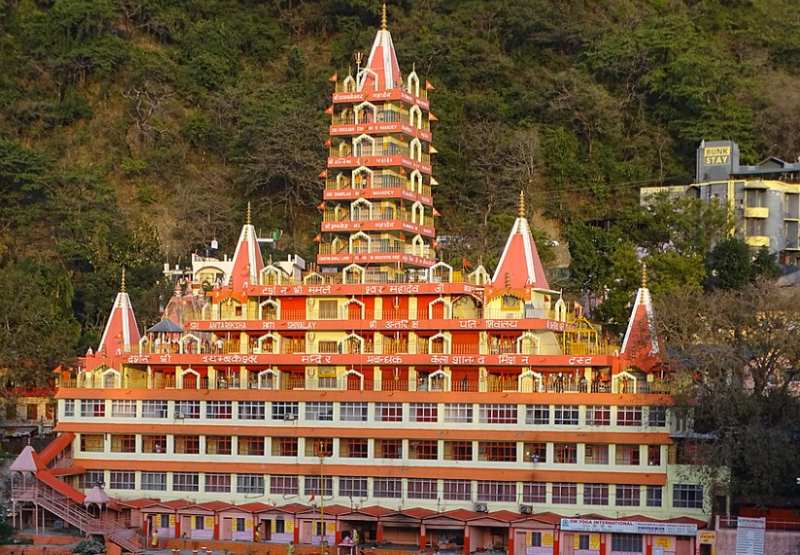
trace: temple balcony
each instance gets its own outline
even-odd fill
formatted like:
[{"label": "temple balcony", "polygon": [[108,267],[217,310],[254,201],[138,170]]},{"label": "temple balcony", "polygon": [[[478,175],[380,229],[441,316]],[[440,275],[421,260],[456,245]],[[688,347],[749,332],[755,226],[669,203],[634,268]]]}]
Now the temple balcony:
[{"label": "temple balcony", "polygon": [[376,209],[370,210],[366,208],[358,207],[349,211],[345,209],[339,211],[329,210],[323,213],[323,223],[334,222],[346,222],[350,223],[365,222],[405,222],[423,226],[434,226],[434,219],[432,216],[418,217],[413,216],[411,212],[406,210],[380,209]]}]

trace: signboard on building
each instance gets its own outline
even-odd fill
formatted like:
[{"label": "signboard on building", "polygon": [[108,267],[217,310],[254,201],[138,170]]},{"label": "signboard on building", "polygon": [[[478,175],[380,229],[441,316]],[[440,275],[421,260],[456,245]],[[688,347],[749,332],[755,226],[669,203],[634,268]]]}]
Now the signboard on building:
[{"label": "signboard on building", "polygon": [[[716,555],[716,531],[706,530],[698,531],[696,542],[696,555]],[[702,546],[709,546],[703,550]]]},{"label": "signboard on building", "polygon": [[613,533],[636,534],[666,536],[686,536],[695,537],[697,533],[697,526],[693,524],[648,522],[569,518],[561,518],[561,527],[562,531],[581,532]]},{"label": "signboard on building", "polygon": [[736,547],[735,555],[764,555],[764,550],[766,518],[757,518],[737,517]]}]

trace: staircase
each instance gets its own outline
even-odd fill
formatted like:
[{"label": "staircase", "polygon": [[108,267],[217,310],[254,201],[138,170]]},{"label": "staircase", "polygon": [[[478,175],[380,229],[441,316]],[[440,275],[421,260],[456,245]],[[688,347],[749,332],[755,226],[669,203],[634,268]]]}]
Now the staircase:
[{"label": "staircase", "polygon": [[137,554],[143,550],[137,539],[135,530],[127,528],[112,519],[96,517],[89,513],[85,508],[57,492],[45,484],[38,482],[23,488],[15,488],[12,492],[12,500],[30,502],[44,509],[88,535],[97,535],[105,537],[126,551]]}]

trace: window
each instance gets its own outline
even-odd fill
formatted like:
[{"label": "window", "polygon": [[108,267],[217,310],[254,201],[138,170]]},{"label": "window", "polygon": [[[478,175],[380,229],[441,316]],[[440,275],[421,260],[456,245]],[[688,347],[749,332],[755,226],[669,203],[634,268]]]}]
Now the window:
[{"label": "window", "polygon": [[311,421],[333,421],[333,402],[305,402],[305,419]]},{"label": "window", "polygon": [[236,531],[239,532],[245,532],[246,530],[246,519],[244,518],[237,518],[235,519],[236,523]]},{"label": "window", "polygon": [[264,494],[265,489],[264,486],[264,479],[263,475],[257,474],[237,474],[237,493],[244,494]]},{"label": "window", "polygon": [[272,456],[295,457],[298,455],[298,439],[291,437],[272,437]]},{"label": "window", "polygon": [[444,441],[444,460],[470,461],[473,459],[472,441]]},{"label": "window", "polygon": [[577,484],[571,483],[552,483],[552,504],[577,504]]},{"label": "window", "polygon": [[175,419],[200,419],[200,401],[177,401],[175,407]]},{"label": "window", "polygon": [[554,446],[554,462],[564,464],[577,464],[577,444],[571,443],[556,443]]},{"label": "window", "polygon": [[618,465],[640,465],[640,450],[638,445],[617,445],[616,450],[615,463]]},{"label": "window", "polygon": [[472,498],[471,491],[471,482],[468,480],[443,480],[443,496],[445,500],[469,500]]},{"label": "window", "polygon": [[329,457],[333,456],[333,438],[328,437],[326,438],[305,438],[305,455],[309,457]]},{"label": "window", "polygon": [[398,459],[402,458],[402,440],[396,439],[380,439],[375,441],[375,457],[382,459]]},{"label": "window", "polygon": [[578,537],[578,549],[583,550],[588,550],[590,547],[590,536],[587,534],[579,534]]},{"label": "window", "polygon": [[338,319],[338,300],[318,300],[319,312],[319,319]]},{"label": "window", "polygon": [[141,487],[143,490],[156,491],[166,491],[167,487],[167,476],[166,472],[142,472],[141,477]]},{"label": "window", "polygon": [[368,404],[363,402],[345,402],[340,404],[340,420],[348,422],[366,422],[368,418]]},{"label": "window", "polygon": [[231,489],[231,475],[226,473],[205,473],[205,492],[222,493],[230,493]]},{"label": "window", "polygon": [[578,425],[579,421],[579,407],[575,405],[555,405],[555,414],[554,423],[557,425]]},{"label": "window", "polygon": [[232,419],[232,402],[228,401],[206,401],[206,418],[211,419]]},{"label": "window", "polygon": [[103,434],[81,434],[80,449],[84,452],[104,452],[104,438]]},{"label": "window", "polygon": [[206,454],[211,455],[231,455],[232,449],[232,442],[230,436],[206,436]]},{"label": "window", "polygon": [[534,547],[541,547],[542,545],[542,533],[540,532],[531,532],[531,546]]},{"label": "window", "polygon": [[642,426],[642,407],[636,406],[620,406],[617,410],[617,426]]},{"label": "window", "polygon": [[443,420],[447,423],[471,423],[473,420],[473,405],[465,403],[453,403],[444,405],[444,413]]},{"label": "window", "polygon": [[361,478],[341,477],[339,480],[339,496],[344,497],[368,497],[368,485],[367,478]]},{"label": "window", "polygon": [[105,401],[98,399],[85,399],[81,401],[81,417],[105,417]]},{"label": "window", "polygon": [[178,491],[195,492],[199,491],[199,474],[194,472],[177,472],[173,474],[173,491]]},{"label": "window", "polygon": [[344,458],[368,458],[368,448],[369,440],[364,438],[343,438],[339,440],[340,442],[340,456]]},{"label": "window", "polygon": [[[136,418],[136,401],[130,400],[112,400],[112,406],[111,417],[123,417]],[[84,413],[82,416],[86,416]]]},{"label": "window", "polygon": [[73,417],[75,414],[75,400],[69,399],[64,401],[64,417]]},{"label": "window", "polygon": [[121,490],[131,490],[135,489],[135,472],[129,471],[110,471],[110,489]]},{"label": "window", "polygon": [[373,487],[373,496],[377,498],[400,498],[401,496],[402,486],[401,479],[397,478],[374,478]]},{"label": "window", "polygon": [[478,481],[477,497],[478,501],[507,502],[514,502],[516,498],[516,482],[488,481]]},{"label": "window", "polygon": [[660,486],[647,486],[646,495],[646,503],[648,507],[662,507],[663,488]]},{"label": "window", "polygon": [[285,533],[285,520],[282,518],[277,518],[275,521],[275,533],[277,534],[281,534]]},{"label": "window", "polygon": [[438,405],[434,403],[411,403],[410,408],[410,420],[413,422],[437,422],[438,418]]},{"label": "window", "polygon": [[695,508],[702,509],[704,498],[702,485],[678,484],[673,485],[673,508]]},{"label": "window", "polygon": [[648,449],[647,464],[650,466],[661,466],[661,445],[650,445],[646,448]]},{"label": "window", "polygon": [[280,495],[297,495],[299,492],[298,477],[290,475],[274,475],[270,477],[270,493]]},{"label": "window", "polygon": [[175,454],[199,454],[200,452],[199,443],[200,445],[199,436],[195,435],[174,435],[175,447]]},{"label": "window", "polygon": [[662,406],[651,406],[648,410],[648,425],[651,427],[665,427],[667,423],[667,411],[666,407]]},{"label": "window", "polygon": [[[320,476],[306,476],[304,481],[305,495],[320,495],[329,496],[333,494],[332,477],[328,476],[322,478],[322,482]],[[322,490],[324,491],[320,491],[320,483],[322,483]]]},{"label": "window", "polygon": [[163,419],[168,417],[168,402],[163,400],[144,400],[142,403],[142,418],[156,418]]},{"label": "window", "polygon": [[116,453],[136,453],[136,446],[135,435],[131,434],[125,434],[123,435],[111,434],[111,452]]},{"label": "window", "polygon": [[409,443],[409,459],[428,460],[436,460],[438,457],[438,440],[411,440]]},{"label": "window", "polygon": [[245,456],[263,456],[265,453],[265,438],[261,436],[239,436],[237,441],[238,447],[238,454]]},{"label": "window", "polygon": [[547,456],[547,444],[542,442],[537,442],[535,443],[527,443],[523,444],[524,461],[528,462],[537,463],[542,463],[546,462]]},{"label": "window", "polygon": [[587,406],[586,420],[586,424],[590,426],[609,426],[611,423],[611,411],[610,406]]},{"label": "window", "polygon": [[485,442],[481,441],[478,445],[479,450],[478,455],[478,460],[483,461],[506,462],[515,462],[517,454],[517,446],[516,442]]},{"label": "window", "polygon": [[585,464],[595,464],[606,465],[609,461],[609,450],[608,445],[594,444],[585,444],[585,455],[584,460]]},{"label": "window", "polygon": [[80,477],[78,482],[81,489],[88,489],[93,487],[96,485],[105,483],[105,472],[102,470],[90,470],[78,476]]},{"label": "window", "polygon": [[641,553],[643,546],[642,536],[633,534],[612,534],[612,542],[611,550],[621,552],[632,552]]},{"label": "window", "polygon": [[546,425],[550,423],[550,405],[526,405],[526,424]]},{"label": "window", "polygon": [[193,518],[192,516],[194,523],[194,529],[197,530],[203,530],[204,528],[204,521],[205,517],[203,516],[194,516]]},{"label": "window", "polygon": [[523,503],[546,503],[546,483],[540,482],[529,482],[523,484]]},{"label": "window", "polygon": [[584,505],[608,505],[609,491],[609,486],[606,484],[584,484]]},{"label": "window", "polygon": [[375,403],[375,420],[381,422],[402,422],[403,418],[403,408],[401,403]]},{"label": "window", "polygon": [[265,403],[260,401],[239,401],[238,406],[238,411],[239,419],[244,420],[264,420],[266,416]]},{"label": "window", "polygon": [[616,487],[616,498],[615,502],[616,506],[640,506],[640,486],[636,485],[618,484]]},{"label": "window", "polygon": [[410,499],[437,499],[437,481],[433,479],[408,479],[408,490],[407,497]]},{"label": "window", "polygon": [[481,404],[479,407],[479,420],[481,423],[496,424],[516,424],[518,415],[517,405],[509,404]]},{"label": "window", "polygon": [[272,420],[290,421],[297,420],[299,412],[299,403],[295,402],[272,402],[271,415]]}]

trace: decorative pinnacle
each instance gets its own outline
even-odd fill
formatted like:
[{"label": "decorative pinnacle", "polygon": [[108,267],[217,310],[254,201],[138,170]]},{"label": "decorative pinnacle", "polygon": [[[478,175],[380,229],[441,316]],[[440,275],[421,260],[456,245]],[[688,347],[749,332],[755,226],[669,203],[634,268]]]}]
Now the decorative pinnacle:
[{"label": "decorative pinnacle", "polygon": [[127,291],[126,286],[126,272],[125,267],[122,267],[121,273],[120,292],[124,293]]},{"label": "decorative pinnacle", "polygon": [[646,290],[647,286],[647,266],[646,262],[642,261],[641,276],[641,288]]},{"label": "decorative pinnacle", "polygon": [[381,26],[381,30],[387,30],[388,27],[387,22],[387,7],[385,1],[382,6]]},{"label": "decorative pinnacle", "polygon": [[526,213],[525,206],[525,199],[524,190],[521,190],[520,193],[518,207],[518,217],[520,218],[524,218]]},{"label": "decorative pinnacle", "polygon": [[364,55],[362,51],[356,51],[354,54],[354,60],[357,66],[357,70],[361,71],[360,70],[360,67],[363,61]]},{"label": "decorative pinnacle", "polygon": [[246,215],[246,219],[245,224],[250,226],[252,222],[251,203],[249,200],[247,204]]}]

